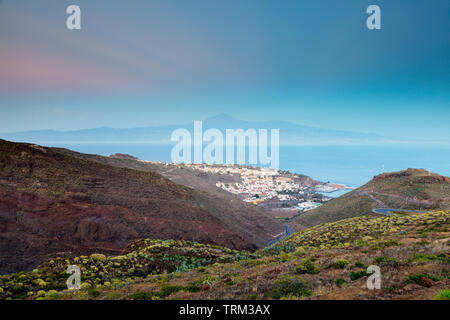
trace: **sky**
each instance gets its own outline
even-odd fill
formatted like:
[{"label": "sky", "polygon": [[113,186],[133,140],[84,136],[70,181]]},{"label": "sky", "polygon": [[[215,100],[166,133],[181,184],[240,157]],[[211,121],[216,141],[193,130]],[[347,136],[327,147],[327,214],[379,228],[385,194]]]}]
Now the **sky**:
[{"label": "sky", "polygon": [[[126,128],[184,123],[226,113],[243,120],[285,120],[314,127],[376,133],[384,135],[450,141],[450,0],[421,1],[407,0],[386,1],[376,0],[316,1],[222,0],[151,0],[116,1],[98,0],[0,0],[0,133],[41,129],[70,130],[108,126]],[[66,25],[66,9],[71,3],[81,7],[81,30],[67,30]],[[366,7],[376,3],[381,9],[381,30],[369,30],[366,26]]]}]

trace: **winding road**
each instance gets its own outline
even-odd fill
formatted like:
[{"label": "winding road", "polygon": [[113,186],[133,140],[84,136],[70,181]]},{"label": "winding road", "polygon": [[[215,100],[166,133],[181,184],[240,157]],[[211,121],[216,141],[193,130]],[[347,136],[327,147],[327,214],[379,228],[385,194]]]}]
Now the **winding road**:
[{"label": "winding road", "polygon": [[385,204],[381,201],[374,197],[374,196],[363,190],[361,190],[357,193],[365,195],[369,197],[373,200],[379,205],[382,207],[378,208],[372,209],[372,212],[378,214],[389,216],[393,214],[392,212],[416,213],[425,213],[428,211],[418,210],[397,209],[391,208],[387,208]]},{"label": "winding road", "polygon": [[388,208],[376,208],[371,210],[373,211],[372,212],[383,215],[389,216],[393,214],[392,212],[396,212],[415,213],[426,213],[429,211],[417,210],[398,209]]},{"label": "winding road", "polygon": [[268,242],[268,246],[269,246],[287,237],[291,235],[291,232],[289,226],[286,224],[284,224],[285,230],[285,234],[277,238],[273,239],[269,241]]},{"label": "winding road", "polygon": [[358,191],[359,194],[365,195],[369,197],[374,201],[378,203],[382,208],[386,208],[385,204],[381,201],[376,198],[367,192],[363,190]]},{"label": "winding road", "polygon": [[[388,216],[390,216],[394,214],[391,212],[417,213],[426,213],[429,211],[419,210],[396,209],[394,208],[387,208],[385,204],[367,192],[362,190],[361,190],[357,193],[365,195],[369,197],[379,205],[382,207],[378,208],[372,209],[372,212],[378,214]],[[286,224],[284,224],[285,230],[285,234],[274,239],[268,241],[268,246],[272,245],[277,242],[291,235],[290,227]]]},{"label": "winding road", "polygon": [[[385,204],[366,191],[362,190],[359,190],[358,193],[367,196],[378,204],[381,208],[378,208],[372,209],[373,214],[374,213],[381,214],[385,216],[390,216],[392,215],[392,211],[396,212],[415,213],[426,213],[429,211],[419,210],[395,209],[391,208],[387,208]],[[378,194],[386,196],[391,196],[391,195],[374,192],[370,192],[373,193]],[[395,197],[401,198],[403,198],[399,196]],[[415,202],[419,202],[421,201],[417,201]]]}]

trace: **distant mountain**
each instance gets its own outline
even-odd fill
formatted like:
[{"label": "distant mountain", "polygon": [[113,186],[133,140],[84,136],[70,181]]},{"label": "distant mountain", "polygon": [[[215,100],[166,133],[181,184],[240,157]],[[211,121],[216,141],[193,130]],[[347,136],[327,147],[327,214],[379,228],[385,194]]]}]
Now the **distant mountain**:
[{"label": "distant mountain", "polygon": [[[280,144],[287,145],[338,145],[377,144],[397,142],[406,142],[406,139],[384,137],[376,134],[354,132],[324,129],[300,125],[285,121],[245,121],[237,119],[225,114],[220,114],[203,121],[203,130],[214,128],[218,129],[225,133],[225,129],[236,129],[240,128],[246,130],[250,128],[259,129],[280,129]],[[105,142],[143,142],[159,144],[170,144],[171,133],[178,128],[184,128],[193,133],[193,122],[184,124],[155,127],[146,127],[121,129],[105,127],[99,128],[70,131],[43,130],[8,133],[0,133],[0,138],[11,141],[20,142],[26,142],[44,144],[52,143]]]},{"label": "distant mountain", "polygon": [[[234,249],[247,249],[252,250],[263,247],[272,236],[282,231],[282,224],[265,213],[264,209],[244,202],[235,196],[210,185],[204,185],[201,191],[190,188],[167,179],[146,163],[125,157],[105,157],[82,154],[65,149],[45,148],[37,145],[21,144],[0,140],[0,273],[29,270],[42,262],[45,258],[61,254],[69,256],[76,254],[103,253],[119,253],[130,241],[144,238],[163,239],[180,239],[220,245]],[[191,174],[189,181],[195,184],[196,176]]]},{"label": "distant mountain", "polygon": [[416,210],[427,209],[439,209],[450,210],[450,178],[429,172],[423,169],[408,169],[403,171],[390,173],[386,173],[376,176],[369,182],[361,187],[328,202],[317,208],[307,212],[298,217],[294,222],[304,227],[310,227],[321,223],[335,221],[347,218],[370,214],[374,208],[412,209]]}]

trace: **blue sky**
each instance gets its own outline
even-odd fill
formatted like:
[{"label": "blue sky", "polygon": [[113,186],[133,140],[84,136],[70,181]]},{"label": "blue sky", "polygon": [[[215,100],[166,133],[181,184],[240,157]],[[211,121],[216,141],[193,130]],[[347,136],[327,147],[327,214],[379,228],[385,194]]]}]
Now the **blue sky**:
[{"label": "blue sky", "polygon": [[[220,113],[227,113],[241,119],[252,120],[285,120],[312,126],[377,133],[385,135],[450,141],[450,4],[448,0],[419,1],[405,0],[388,1],[370,0],[271,1],[267,0],[229,1],[170,1],[44,0],[40,1],[2,0],[0,7],[0,132],[40,129],[77,129],[106,126],[117,127],[132,127],[179,123],[201,119]],[[65,28],[66,6],[77,3],[82,9],[82,31],[70,31]],[[371,31],[366,28],[366,9],[371,3],[381,6],[382,29]]]}]

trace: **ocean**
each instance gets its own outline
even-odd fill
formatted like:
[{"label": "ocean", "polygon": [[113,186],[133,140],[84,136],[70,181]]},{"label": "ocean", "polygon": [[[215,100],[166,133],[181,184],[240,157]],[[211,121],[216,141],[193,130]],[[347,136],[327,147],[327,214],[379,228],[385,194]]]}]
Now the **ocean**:
[{"label": "ocean", "polygon": [[[352,187],[362,186],[376,175],[381,173],[384,167],[385,172],[397,171],[409,168],[423,168],[442,175],[450,176],[450,147],[398,145],[393,146],[280,146],[280,169],[307,175],[314,179],[326,182],[340,183]],[[144,160],[170,162],[172,145],[159,145],[138,143],[134,144],[110,144],[106,143],[100,144],[93,143],[73,144],[47,144],[43,145],[55,147],[61,147],[84,153],[96,154],[108,156],[117,153],[123,153],[132,155]]]}]

